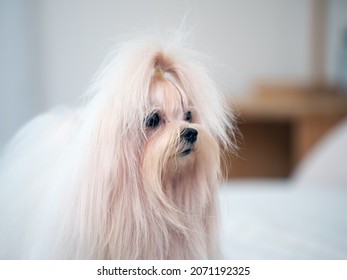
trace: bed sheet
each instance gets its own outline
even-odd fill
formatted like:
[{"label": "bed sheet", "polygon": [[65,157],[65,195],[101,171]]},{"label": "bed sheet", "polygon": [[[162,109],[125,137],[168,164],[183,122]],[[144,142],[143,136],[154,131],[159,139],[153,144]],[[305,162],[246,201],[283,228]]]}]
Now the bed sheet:
[{"label": "bed sheet", "polygon": [[327,188],[320,188],[297,186],[292,181],[278,180],[243,180],[226,182],[222,187],[219,194],[221,217],[221,249],[223,258],[228,259],[317,259],[347,259],[347,191],[327,186]]}]

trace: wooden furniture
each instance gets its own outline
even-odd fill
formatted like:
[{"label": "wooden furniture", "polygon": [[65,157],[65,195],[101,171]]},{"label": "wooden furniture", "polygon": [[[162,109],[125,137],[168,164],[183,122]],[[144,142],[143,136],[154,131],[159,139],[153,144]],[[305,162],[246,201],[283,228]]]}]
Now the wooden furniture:
[{"label": "wooden furniture", "polygon": [[347,116],[347,100],[346,96],[339,94],[337,90],[320,87],[307,87],[299,85],[272,85],[261,85],[255,94],[246,99],[234,100],[232,105],[237,116],[237,123],[240,132],[237,136],[238,148],[237,154],[226,153],[226,176],[230,179],[235,178],[288,177],[297,164],[326,133],[343,118]]}]

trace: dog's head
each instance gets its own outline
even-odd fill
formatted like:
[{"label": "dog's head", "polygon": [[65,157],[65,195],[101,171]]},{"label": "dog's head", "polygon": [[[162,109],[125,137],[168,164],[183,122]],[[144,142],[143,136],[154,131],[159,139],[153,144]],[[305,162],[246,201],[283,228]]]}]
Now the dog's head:
[{"label": "dog's head", "polygon": [[209,174],[217,171],[219,164],[219,147],[215,138],[208,129],[203,125],[199,114],[200,110],[196,109],[193,99],[183,88],[172,73],[166,72],[159,68],[155,68],[153,74],[148,92],[148,112],[144,120],[143,127],[144,137],[143,142],[144,148],[141,158],[143,179],[149,184],[156,184],[168,186],[172,186],[189,178],[191,182],[200,180],[207,174],[199,174],[202,172]]},{"label": "dog's head", "polygon": [[95,100],[91,102],[91,114],[97,114],[95,125],[97,132],[94,131],[94,160],[97,170],[109,173],[101,177],[112,177],[113,182],[120,182],[121,185],[141,186],[156,192],[162,192],[165,186],[185,185],[188,180],[193,184],[214,180],[219,175],[220,163],[219,145],[230,145],[228,131],[232,131],[228,112],[222,97],[206,70],[196,52],[170,44],[149,41],[132,42],[123,46],[116,57],[101,73],[94,86]]}]

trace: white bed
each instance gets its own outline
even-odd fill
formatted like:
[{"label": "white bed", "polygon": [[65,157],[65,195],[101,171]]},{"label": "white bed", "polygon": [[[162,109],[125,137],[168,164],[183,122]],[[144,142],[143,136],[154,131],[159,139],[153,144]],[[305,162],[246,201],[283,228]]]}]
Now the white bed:
[{"label": "white bed", "polygon": [[295,171],[292,178],[285,180],[260,180],[230,181],[221,188],[220,195],[222,232],[221,236],[222,252],[225,259],[347,259],[347,120],[345,120],[320,142],[312,152]]},{"label": "white bed", "polygon": [[347,259],[347,191],[340,189],[326,189],[302,188],[290,181],[234,181],[224,185],[220,193],[222,238],[221,236],[222,251],[224,258],[229,259]]}]

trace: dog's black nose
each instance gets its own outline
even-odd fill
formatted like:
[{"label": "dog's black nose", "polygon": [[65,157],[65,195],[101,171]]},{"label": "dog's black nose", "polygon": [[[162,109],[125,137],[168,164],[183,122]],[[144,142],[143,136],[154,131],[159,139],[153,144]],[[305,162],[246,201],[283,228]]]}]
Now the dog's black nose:
[{"label": "dog's black nose", "polygon": [[187,128],[183,130],[181,134],[181,138],[187,142],[191,144],[193,144],[197,139],[198,131],[195,129],[191,128]]}]

